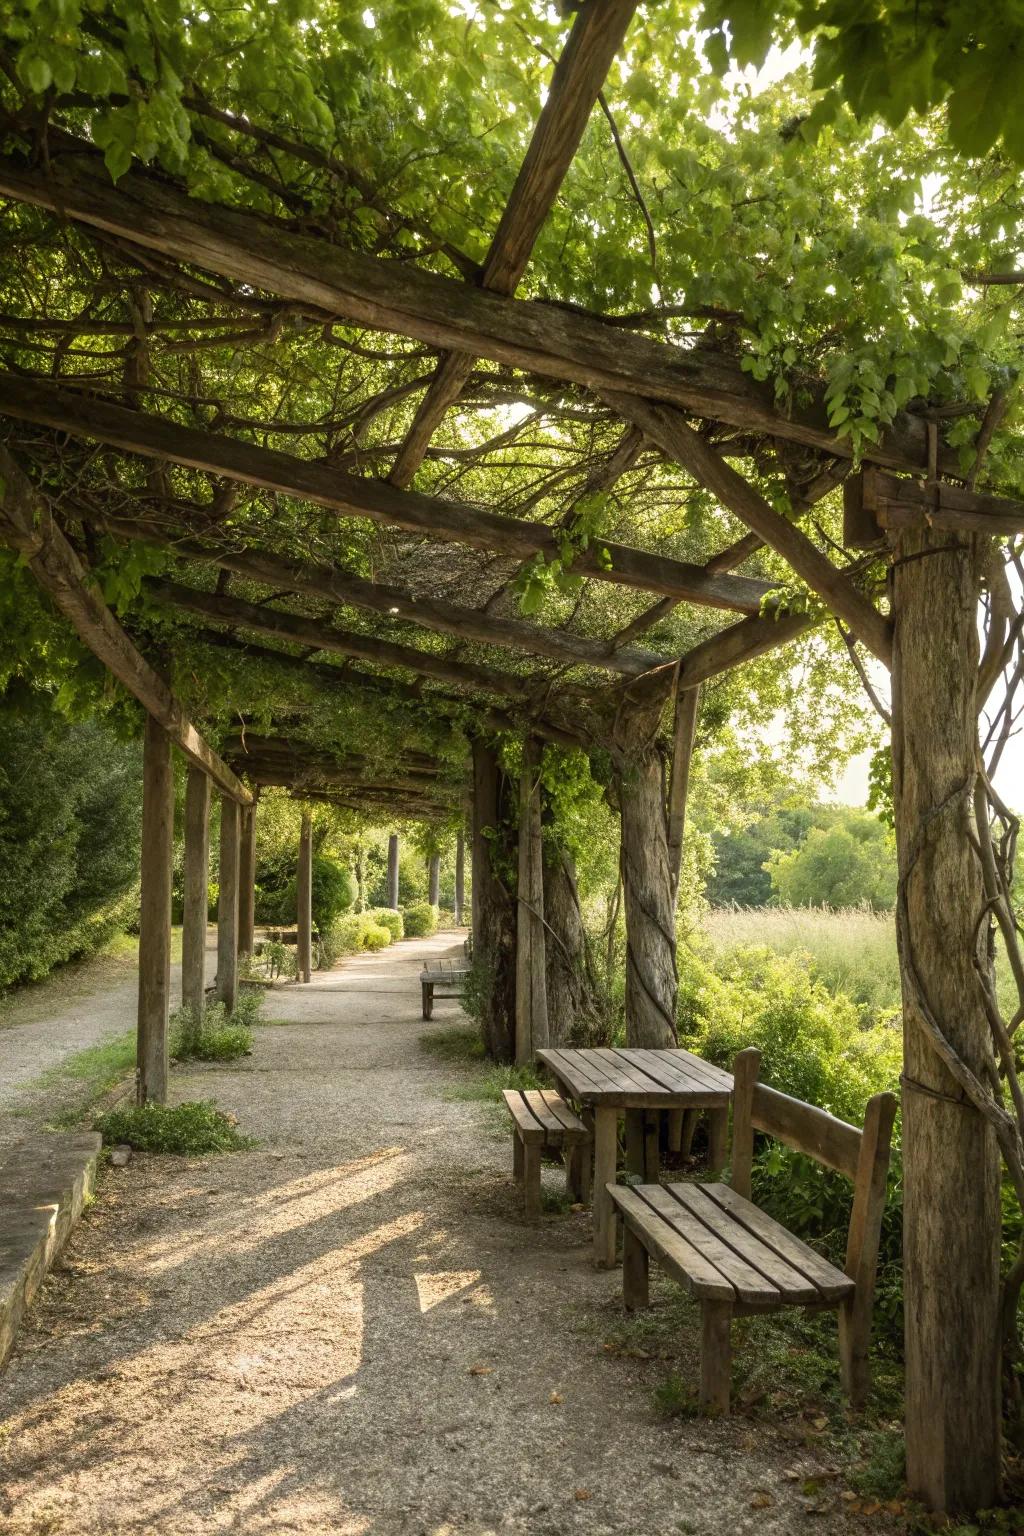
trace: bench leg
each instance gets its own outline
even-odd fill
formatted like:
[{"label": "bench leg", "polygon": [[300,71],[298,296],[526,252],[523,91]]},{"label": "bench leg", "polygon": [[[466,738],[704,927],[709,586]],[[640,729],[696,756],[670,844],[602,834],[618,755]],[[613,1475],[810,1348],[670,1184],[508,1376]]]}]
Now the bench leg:
[{"label": "bench leg", "polygon": [[710,1171],[716,1173],[721,1171],[727,1160],[728,1136],[728,1108],[708,1110],[708,1131],[709,1141],[708,1162]]},{"label": "bench leg", "polygon": [[858,1306],[858,1295],[856,1291],[852,1296],[844,1299],[839,1308],[839,1350],[842,1388],[855,1408],[862,1407],[868,1397],[870,1386],[869,1349],[871,1329],[871,1300]]},{"label": "bench leg", "polygon": [[702,1304],[702,1331],[701,1376],[699,1402],[702,1412],[711,1415],[727,1415],[729,1411],[731,1367],[731,1330],[732,1302],[704,1300]]},{"label": "bench leg", "polygon": [[625,1113],[625,1164],[627,1172],[643,1180],[646,1174],[645,1117],[643,1110],[627,1109]]},{"label": "bench leg", "polygon": [[574,1203],[585,1204],[589,1202],[590,1196],[591,1168],[591,1147],[589,1143],[576,1143],[566,1149],[565,1156],[567,1183],[567,1192]]},{"label": "bench leg", "polygon": [[698,1119],[698,1112],[694,1110],[686,1110],[684,1114],[680,1147],[681,1156],[688,1159],[692,1153],[692,1147]]},{"label": "bench leg", "polygon": [[433,995],[433,987],[431,983],[421,983],[422,997],[422,1016],[424,1020],[428,1021],[432,1018]]},{"label": "bench leg", "polygon": [[644,1114],[644,1177],[646,1183],[657,1184],[660,1179],[660,1112],[648,1110]]},{"label": "bench leg", "polygon": [[517,1129],[513,1129],[513,1177],[516,1182],[522,1182],[524,1177],[524,1166],[523,1143]]},{"label": "bench leg", "polygon": [[624,1223],[623,1238],[623,1301],[626,1308],[633,1311],[649,1306],[649,1255],[643,1244],[630,1228],[628,1223]]},{"label": "bench leg", "polygon": [[667,1111],[667,1148],[670,1153],[679,1153],[682,1148],[682,1142],[685,1112],[681,1109]]},{"label": "bench leg", "polygon": [[528,1220],[538,1220],[541,1214],[541,1146],[539,1142],[530,1142],[523,1145],[524,1177],[524,1199],[525,1215]]},{"label": "bench leg", "polygon": [[606,1185],[615,1182],[618,1140],[618,1109],[607,1106],[596,1106],[594,1118],[594,1197],[593,1202],[594,1254],[595,1264],[600,1268],[611,1268],[615,1266],[616,1246],[616,1216],[614,1204],[607,1192]]}]

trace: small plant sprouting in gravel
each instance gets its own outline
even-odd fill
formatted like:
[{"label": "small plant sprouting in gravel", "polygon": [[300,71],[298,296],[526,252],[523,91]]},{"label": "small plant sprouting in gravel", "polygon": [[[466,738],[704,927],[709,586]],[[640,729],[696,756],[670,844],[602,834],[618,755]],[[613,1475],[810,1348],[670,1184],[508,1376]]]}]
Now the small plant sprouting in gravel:
[{"label": "small plant sprouting in gravel", "polygon": [[174,1106],[152,1104],[112,1110],[98,1119],[93,1127],[101,1132],[105,1145],[127,1144],[138,1151],[192,1156],[246,1149],[254,1145],[254,1140],[239,1132],[235,1118],[219,1110],[212,1101],[193,1101]]}]

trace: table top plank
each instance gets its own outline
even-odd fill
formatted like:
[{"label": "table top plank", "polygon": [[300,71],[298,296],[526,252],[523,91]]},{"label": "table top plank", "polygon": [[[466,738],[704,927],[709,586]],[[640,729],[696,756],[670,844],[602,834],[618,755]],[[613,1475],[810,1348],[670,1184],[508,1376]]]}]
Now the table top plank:
[{"label": "table top plank", "polygon": [[562,1048],[544,1048],[537,1054],[576,1102],[622,1108],[725,1108],[732,1094],[731,1075],[678,1048],[655,1050],[636,1048]]}]

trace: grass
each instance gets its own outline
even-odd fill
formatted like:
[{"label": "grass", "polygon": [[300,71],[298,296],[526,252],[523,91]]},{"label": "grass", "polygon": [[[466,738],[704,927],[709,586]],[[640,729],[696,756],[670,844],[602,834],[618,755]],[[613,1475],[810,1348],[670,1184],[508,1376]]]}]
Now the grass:
[{"label": "grass", "polygon": [[473,1063],[482,1062],[485,1058],[484,1042],[477,1028],[470,1024],[452,1026],[425,1032],[419,1036],[420,1048],[444,1062]]},{"label": "grass", "polygon": [[43,1094],[49,1090],[72,1091],[68,1096],[71,1102],[57,1110],[50,1122],[56,1129],[67,1129],[79,1123],[111,1089],[134,1070],[136,1063],[136,1033],[133,1029],[72,1054],[42,1073],[29,1087],[29,1092]]},{"label": "grass", "polygon": [[192,1156],[245,1149],[254,1145],[254,1140],[240,1133],[233,1118],[218,1110],[212,1101],[196,1101],[172,1106],[153,1104],[112,1110],[96,1120],[94,1128],[100,1131],[105,1145],[126,1143],[136,1150]]},{"label": "grass", "polygon": [[[814,972],[832,993],[842,992],[874,1017],[901,1006],[900,980],[893,913],[875,913],[865,908],[837,909],[780,907],[714,909],[705,916],[701,927],[717,957],[739,948],[762,945],[780,954],[802,953],[810,957]],[[1012,980],[1005,965],[1001,969],[997,961],[997,988],[1005,1017],[1011,1017],[1017,1008]]]}]

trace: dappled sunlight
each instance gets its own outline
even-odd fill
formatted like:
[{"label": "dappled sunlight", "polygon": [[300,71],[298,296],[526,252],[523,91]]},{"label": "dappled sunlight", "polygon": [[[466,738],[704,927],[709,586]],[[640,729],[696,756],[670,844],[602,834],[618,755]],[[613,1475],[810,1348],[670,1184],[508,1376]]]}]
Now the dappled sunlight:
[{"label": "dappled sunlight", "polygon": [[449,1300],[477,1283],[482,1275],[479,1270],[449,1272],[427,1272],[415,1274],[414,1278],[419,1298],[421,1312],[425,1313],[445,1301]]},{"label": "dappled sunlight", "polygon": [[[269,1239],[322,1220],[392,1188],[402,1178],[410,1154],[394,1146],[337,1169],[326,1169],[266,1190],[243,1201],[233,1224],[232,1251],[237,1254],[252,1252]],[[170,1238],[158,1244],[148,1246],[139,1256],[140,1263],[152,1276],[181,1263],[180,1247]],[[221,1227],[189,1247],[192,1258],[206,1251],[222,1247],[228,1235]]]}]

